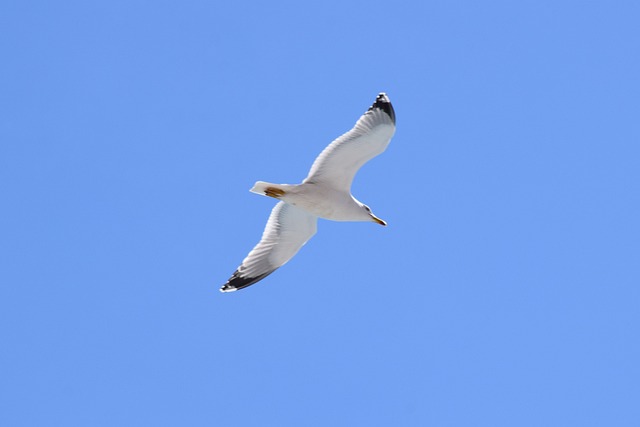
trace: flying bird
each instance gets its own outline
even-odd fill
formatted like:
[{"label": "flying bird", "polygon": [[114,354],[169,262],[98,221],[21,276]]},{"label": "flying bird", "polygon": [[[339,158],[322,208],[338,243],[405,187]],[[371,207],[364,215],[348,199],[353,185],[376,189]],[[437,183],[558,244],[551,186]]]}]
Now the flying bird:
[{"label": "flying bird", "polygon": [[385,226],[386,222],[374,215],[370,208],[351,195],[351,185],[356,173],[365,163],[385,150],[395,132],[395,113],[387,94],[380,93],[371,107],[360,118],[352,129],[335,140],[324,149],[314,162],[307,177],[299,185],[277,184],[258,181],[250,191],[280,200],[272,210],[260,241],[251,251],[230,278],[221,288],[220,292],[230,292],[245,288],[261,280],[289,261],[316,232],[318,218],[340,221],[369,221]]}]

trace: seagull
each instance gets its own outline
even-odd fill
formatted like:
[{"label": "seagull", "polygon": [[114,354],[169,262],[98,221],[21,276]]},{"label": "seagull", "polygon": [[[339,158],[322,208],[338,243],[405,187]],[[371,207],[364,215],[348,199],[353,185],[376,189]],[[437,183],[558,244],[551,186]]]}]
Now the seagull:
[{"label": "seagull", "polygon": [[250,191],[257,194],[274,198],[279,200],[270,215],[261,239],[225,284],[220,288],[220,292],[230,292],[245,288],[265,278],[290,260],[317,231],[317,219],[322,218],[335,221],[371,221],[386,227],[387,223],[373,214],[370,208],[351,195],[351,185],[356,173],[365,163],[385,150],[395,132],[395,113],[387,94],[380,93],[373,104],[360,118],[352,129],[329,144],[315,160],[307,177],[299,184],[276,184],[258,181]]}]

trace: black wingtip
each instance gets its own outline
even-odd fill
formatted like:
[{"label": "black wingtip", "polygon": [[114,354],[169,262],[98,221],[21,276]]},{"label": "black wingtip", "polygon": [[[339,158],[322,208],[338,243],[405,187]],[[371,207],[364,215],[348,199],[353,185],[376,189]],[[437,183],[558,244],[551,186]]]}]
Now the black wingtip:
[{"label": "black wingtip", "polygon": [[220,288],[220,292],[226,293],[236,291],[247,287],[258,282],[273,272],[266,273],[255,277],[240,277],[237,270],[226,283]]},{"label": "black wingtip", "polygon": [[395,113],[392,105],[386,93],[382,92],[377,95],[377,96],[375,101],[368,111],[376,109],[380,109],[386,113],[391,119],[394,124],[396,123]]}]

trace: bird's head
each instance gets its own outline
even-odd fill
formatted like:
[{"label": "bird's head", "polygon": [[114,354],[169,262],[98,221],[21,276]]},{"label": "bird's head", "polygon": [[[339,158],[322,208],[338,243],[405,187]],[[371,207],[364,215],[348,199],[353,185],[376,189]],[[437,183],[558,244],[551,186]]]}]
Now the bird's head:
[{"label": "bird's head", "polygon": [[379,224],[386,227],[387,223],[385,221],[375,216],[367,205],[361,204],[362,209],[366,212],[367,215],[370,220]]}]

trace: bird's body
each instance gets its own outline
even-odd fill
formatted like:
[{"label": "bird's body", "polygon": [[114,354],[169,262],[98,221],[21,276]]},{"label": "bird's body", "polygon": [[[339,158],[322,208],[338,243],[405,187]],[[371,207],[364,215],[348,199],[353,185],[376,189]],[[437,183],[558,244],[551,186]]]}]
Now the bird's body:
[{"label": "bird's body", "polygon": [[372,221],[382,225],[387,225],[384,221],[376,217],[367,206],[360,202],[351,195],[350,189],[353,178],[362,165],[385,150],[395,131],[395,113],[387,96],[383,92],[377,96],[375,102],[350,131],[335,140],[323,150],[313,164],[308,176],[301,184],[276,184],[258,181],[251,190],[254,193],[275,198],[281,200],[272,211],[260,241],[243,261],[236,271],[220,290],[224,293],[244,288],[262,279],[290,260],[298,251],[316,233],[318,217],[335,221]]},{"label": "bird's body", "polygon": [[294,185],[273,184],[259,181],[255,185],[250,191],[261,195],[265,195],[274,191],[273,189],[283,190],[283,194],[279,196],[271,196],[321,218],[336,221],[368,221],[372,218],[362,210],[361,205],[349,192],[342,191],[320,183],[310,183],[310,182]]}]

